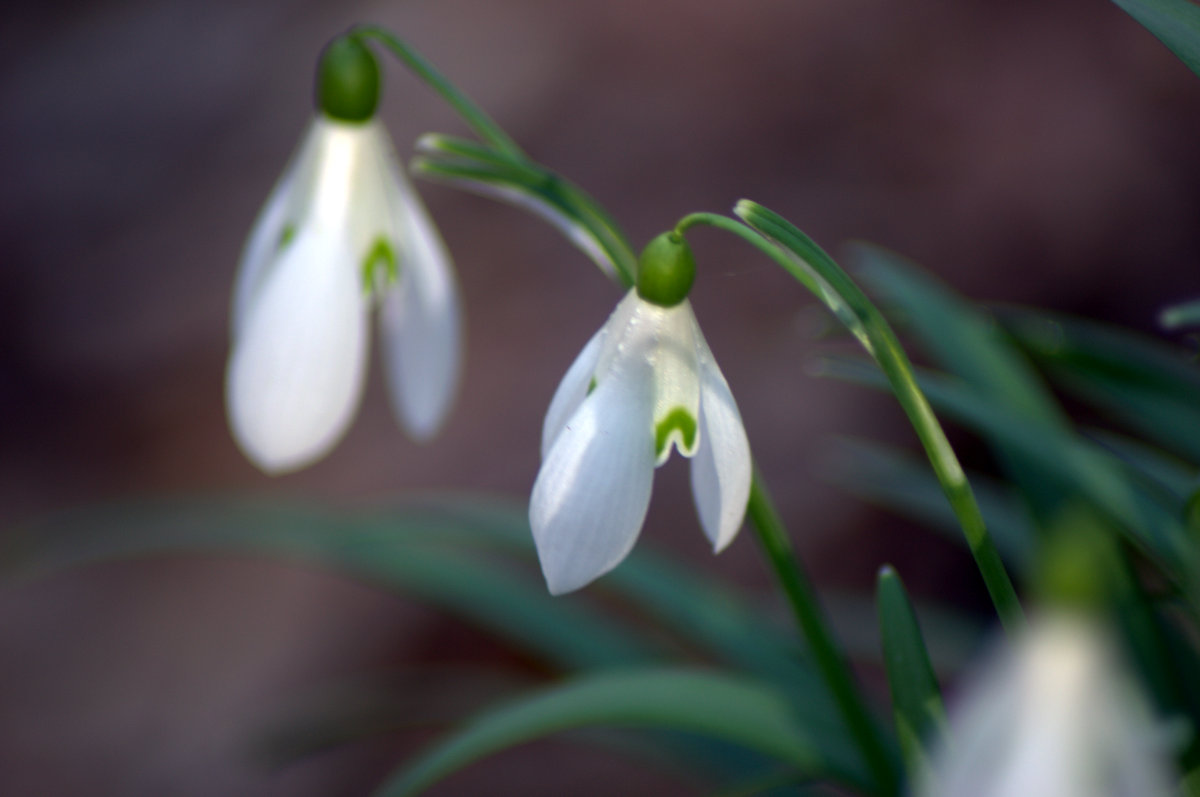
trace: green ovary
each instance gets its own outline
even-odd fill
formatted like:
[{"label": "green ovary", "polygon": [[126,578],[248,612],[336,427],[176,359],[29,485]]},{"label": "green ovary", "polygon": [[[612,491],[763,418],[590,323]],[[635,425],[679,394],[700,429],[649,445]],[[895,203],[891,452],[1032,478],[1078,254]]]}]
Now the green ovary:
[{"label": "green ovary", "polygon": [[656,456],[662,457],[674,431],[678,430],[683,441],[682,451],[694,451],[697,431],[697,421],[687,410],[681,407],[677,407],[669,412],[656,426],[655,430]]}]

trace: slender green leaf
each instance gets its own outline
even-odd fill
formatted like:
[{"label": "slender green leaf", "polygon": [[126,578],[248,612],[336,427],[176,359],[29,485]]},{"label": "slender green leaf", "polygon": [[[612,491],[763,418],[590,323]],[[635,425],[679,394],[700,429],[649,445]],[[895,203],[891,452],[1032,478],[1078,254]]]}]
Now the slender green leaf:
[{"label": "slender green leaf", "polygon": [[[843,439],[826,475],[845,489],[875,503],[929,525],[934,529],[961,539],[956,520],[936,480],[924,462],[909,454],[867,441]],[[994,482],[978,474],[970,474],[970,480],[982,513],[1001,553],[1018,571],[1026,571],[1034,557],[1036,534],[1028,510],[1012,487]]]},{"label": "slender green leaf", "polygon": [[904,313],[905,327],[917,333],[922,346],[945,368],[981,390],[994,396],[997,401],[1030,418],[1064,427],[1069,425],[1067,418],[1029,363],[1011,343],[989,315],[959,296],[914,263],[882,248],[860,243],[852,249],[858,272],[871,287],[880,292],[888,304],[896,306]]},{"label": "slender green leaf", "polygon": [[883,653],[892,700],[895,723],[911,781],[919,780],[929,764],[928,750],[935,739],[946,732],[946,718],[940,692],[916,617],[901,579],[891,566],[886,566],[878,573],[877,598]]},{"label": "slender green leaf", "polygon": [[1200,409],[1196,408],[1200,389],[1200,370],[1180,348],[1122,329],[1064,316],[1010,310],[1001,312],[1001,318],[1016,340],[1067,390],[1107,411],[1125,424],[1167,448],[1200,463]]},{"label": "slender green leaf", "polygon": [[1161,41],[1195,73],[1200,76],[1200,7],[1188,0],[1112,0]]},{"label": "slender green leaf", "polygon": [[753,681],[701,671],[676,669],[647,669],[587,676],[553,687],[487,713],[403,767],[378,790],[375,797],[399,797],[416,794],[449,775],[482,758],[511,747],[566,730],[600,726],[682,731],[736,744],[794,767],[800,772],[826,775],[855,783],[847,774],[830,771],[810,733],[793,718],[780,694]]},{"label": "slender green leaf", "polygon": [[1197,485],[1200,475],[1195,466],[1189,465],[1158,449],[1136,440],[1104,430],[1089,429],[1084,433],[1102,448],[1115,456],[1148,482],[1158,486],[1172,506],[1178,506],[1181,514],[1185,502]]},{"label": "slender green leaf", "polygon": [[[865,280],[905,314],[906,328],[916,334],[921,345],[941,366],[1034,424],[1042,424],[1061,432],[1071,428],[1068,419],[1029,362],[987,313],[959,296],[915,264],[885,250],[860,243],[854,250],[859,271]],[[1007,446],[1003,439],[988,439],[1004,471],[1026,496],[1037,519],[1044,524],[1060,509],[1063,491],[1038,460],[1029,458]]]},{"label": "slender green leaf", "polygon": [[580,188],[551,170],[519,156],[511,156],[471,142],[439,134],[426,134],[417,142],[419,155],[410,166],[419,175],[443,181],[482,195],[508,202],[532,212],[557,228],[609,277],[618,279],[627,286],[631,285],[636,267],[636,259],[624,234],[605,210]]},{"label": "slender green leaf", "polygon": [[750,227],[776,246],[787,259],[778,262],[798,280],[821,298],[840,319],[849,313],[854,319],[846,324],[860,339],[879,367],[918,436],[949,502],[953,508],[1000,619],[1007,629],[1016,630],[1024,627],[1024,615],[1010,578],[989,534],[964,472],[937,419],[914,377],[911,363],[887,321],[851,278],[810,238],[781,216],[749,200],[740,200],[735,207],[735,213]]},{"label": "slender green leaf", "polygon": [[351,576],[422,599],[477,624],[557,666],[569,669],[620,665],[654,660],[662,650],[579,601],[551,599],[531,570],[519,576],[511,566],[463,545],[472,538],[509,534],[502,524],[494,528],[489,515],[480,514],[470,528],[465,519],[428,504],[378,515],[337,514],[314,507],[281,506],[251,501],[182,502],[168,501],[66,513],[25,528],[0,555],[0,573],[8,578],[33,576],[61,568],[130,557],[167,554],[236,553],[285,557],[340,569]]},{"label": "slender green leaf", "polygon": [[[1177,578],[1192,574],[1195,564],[1193,549],[1179,520],[1152,495],[1139,488],[1121,462],[1074,434],[1056,433],[1051,427],[1029,424],[1027,419],[966,385],[943,376],[922,373],[920,380],[926,395],[945,414],[988,438],[1004,439],[1008,445],[1029,457],[1039,458],[1055,478],[1067,484],[1111,518],[1137,546],[1156,558],[1163,567]],[[830,359],[822,362],[825,374],[880,388],[887,386],[868,363]]]}]

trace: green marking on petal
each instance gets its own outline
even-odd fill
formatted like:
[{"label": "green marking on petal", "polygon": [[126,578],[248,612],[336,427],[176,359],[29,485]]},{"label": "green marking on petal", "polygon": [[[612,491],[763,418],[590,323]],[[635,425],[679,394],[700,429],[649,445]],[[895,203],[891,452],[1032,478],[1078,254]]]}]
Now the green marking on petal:
[{"label": "green marking on petal", "polygon": [[681,452],[690,451],[694,452],[696,439],[697,421],[687,410],[681,407],[677,407],[668,413],[656,426],[655,432],[656,454],[660,459],[664,454],[667,446],[672,438],[672,433],[678,431],[683,443]]},{"label": "green marking on petal", "polygon": [[296,227],[292,224],[287,224],[282,230],[277,245],[277,250],[282,250],[288,246],[295,237],[296,231]]},{"label": "green marking on petal", "polygon": [[590,396],[595,389],[597,385],[597,380],[593,376],[589,382],[586,395]]},{"label": "green marking on petal", "polygon": [[[370,293],[378,287],[382,287],[396,281],[399,277],[399,263],[394,251],[389,242],[381,236],[376,241],[373,247],[363,261],[363,281],[365,292]],[[378,270],[382,267],[383,271],[382,281],[377,278]]]}]

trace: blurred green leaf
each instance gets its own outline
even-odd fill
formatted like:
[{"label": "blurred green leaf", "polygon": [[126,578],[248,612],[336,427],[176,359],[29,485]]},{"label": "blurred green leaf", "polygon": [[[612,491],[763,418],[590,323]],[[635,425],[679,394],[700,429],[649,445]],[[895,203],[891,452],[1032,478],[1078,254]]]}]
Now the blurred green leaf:
[{"label": "blurred green leaf", "polygon": [[[455,494],[422,498],[364,512],[338,512],[317,506],[230,499],[149,501],[65,512],[19,529],[0,550],[0,576],[8,580],[46,575],[62,568],[144,556],[237,553],[288,558],[333,568],[450,611],[561,669],[585,669],[659,660],[672,648],[692,646],[731,665],[750,670],[778,685],[819,734],[830,759],[855,763],[858,757],[826,688],[793,636],[765,618],[760,609],[713,581],[639,549],[585,596],[549,597],[534,566],[535,554],[524,506],[511,501]],[[654,623],[635,627],[595,608],[594,598],[606,592]]]},{"label": "blurred green leaf", "polygon": [[[924,462],[917,457],[873,442],[843,438],[838,441],[838,447],[830,467],[823,472],[841,487],[865,499],[926,524],[961,541],[956,520],[942,493],[940,486]],[[1007,485],[994,482],[979,474],[970,474],[969,478],[982,513],[1003,557],[1019,571],[1026,571],[1034,556],[1036,534],[1027,509],[1014,489]]]},{"label": "blurred green leaf", "polygon": [[1111,453],[1144,479],[1148,483],[1157,486],[1170,504],[1181,508],[1197,485],[1199,474],[1196,467],[1183,462],[1163,451],[1141,442],[1106,430],[1086,429],[1085,436],[1093,440],[1103,449]]},{"label": "blurred green leaf", "polygon": [[521,157],[508,155],[471,141],[439,134],[427,134],[418,141],[417,148],[420,154],[410,165],[414,173],[486,196],[508,202],[533,213],[557,228],[607,275],[631,286],[636,266],[636,261],[624,234],[603,208],[579,188],[551,170]]},{"label": "blurred green leaf", "polygon": [[491,538],[514,544],[507,517],[501,512],[477,512],[472,523],[454,513],[453,500],[445,510],[432,501],[383,513],[336,513],[310,506],[280,506],[263,501],[160,501],[65,513],[25,528],[0,553],[0,574],[7,578],[28,577],[67,567],[125,558],[164,554],[241,553],[291,558],[340,569],[351,576],[419,598],[454,613],[560,667],[567,669],[611,666],[650,661],[661,656],[662,649],[578,601],[552,599],[532,571],[519,576],[509,564],[465,547],[472,539]]},{"label": "blurred green leaf", "polygon": [[885,566],[879,573],[877,587],[879,621],[884,659],[892,701],[895,724],[911,782],[916,782],[929,765],[928,749],[932,742],[946,731],[946,720],[940,692],[916,617],[901,579],[891,566]]},{"label": "blurred green leaf", "polygon": [[733,211],[750,227],[775,246],[784,259],[775,258],[786,270],[822,300],[860,341],[882,372],[887,385],[903,409],[924,448],[938,480],[954,512],[1002,624],[1010,631],[1024,627],[1025,617],[1014,587],[987,528],[961,465],[928,401],[914,375],[910,361],[891,327],[878,309],[843,269],[808,236],[780,215],[749,200],[740,200]]},{"label": "blurred green leaf", "polygon": [[[926,395],[939,410],[988,439],[1000,439],[1024,456],[1037,459],[1053,477],[1067,485],[1111,518],[1137,546],[1155,558],[1164,569],[1178,579],[1186,578],[1191,582],[1195,559],[1193,548],[1178,518],[1153,495],[1139,488],[1121,462],[1076,435],[1043,425],[1029,423],[1027,419],[965,384],[941,375],[922,373],[919,378]],[[827,359],[821,363],[825,374],[881,389],[887,386],[868,363],[844,359]]]},{"label": "blurred green leaf", "polygon": [[792,766],[800,773],[827,775],[848,783],[859,783],[854,774],[831,771],[812,735],[791,716],[787,701],[771,689],[753,681],[701,671],[677,669],[650,669],[586,676],[547,689],[510,704],[487,712],[458,732],[404,766],[379,789],[375,797],[398,797],[416,794],[454,772],[482,758],[508,748],[566,730],[597,726],[668,729],[687,732],[739,745]]},{"label": "blurred green leaf", "polygon": [[1200,7],[1188,0],[1112,0],[1120,7],[1146,28],[1161,41],[1195,73],[1200,76]]},{"label": "blurred green leaf", "polygon": [[1200,370],[1179,348],[1126,330],[1064,316],[1009,310],[999,316],[1016,340],[1038,360],[1056,382],[1077,396],[1097,406],[1164,447],[1200,463]]},{"label": "blurred green leaf", "polygon": [[[881,293],[887,302],[904,313],[905,327],[917,336],[922,348],[929,352],[937,363],[1012,412],[1026,418],[1029,424],[1040,424],[1061,432],[1070,429],[1070,422],[1027,359],[987,313],[961,297],[913,263],[883,249],[860,243],[854,250],[858,269],[865,281]],[[1037,519],[1043,523],[1059,510],[1063,491],[1040,461],[1011,448],[1003,438],[987,437],[1005,473],[1024,492]]]}]

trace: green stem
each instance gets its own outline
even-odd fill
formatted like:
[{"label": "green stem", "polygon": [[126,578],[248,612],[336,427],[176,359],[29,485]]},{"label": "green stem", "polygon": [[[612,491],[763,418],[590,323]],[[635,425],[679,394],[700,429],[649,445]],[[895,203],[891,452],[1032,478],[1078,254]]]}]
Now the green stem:
[{"label": "green stem", "polygon": [[[860,341],[881,368],[923,446],[944,493],[955,514],[1003,626],[1012,633],[1023,628],[1026,620],[1015,590],[987,528],[966,476],[925,396],[919,388],[909,360],[887,321],[854,282],[823,251],[789,224],[763,208],[754,205],[755,220],[767,229],[765,233],[729,217],[708,213],[686,215],[675,228],[681,233],[693,226],[704,224],[733,233],[764,253],[821,299]],[[805,258],[784,249],[785,244],[790,250],[803,249]]]},{"label": "green stem", "polygon": [[807,640],[819,670],[830,689],[837,705],[871,772],[880,794],[893,795],[898,793],[899,785],[896,768],[853,680],[848,662],[839,650],[820,607],[813,587],[794,554],[787,532],[755,467],[747,511],[748,516],[764,551],[786,596],[797,623]]},{"label": "green stem", "polygon": [[373,38],[384,45],[416,75],[444,98],[480,137],[501,151],[518,156],[522,155],[522,151],[512,138],[487,114],[436,70],[430,63],[394,34],[380,26],[360,26],[351,32],[365,38]]}]

